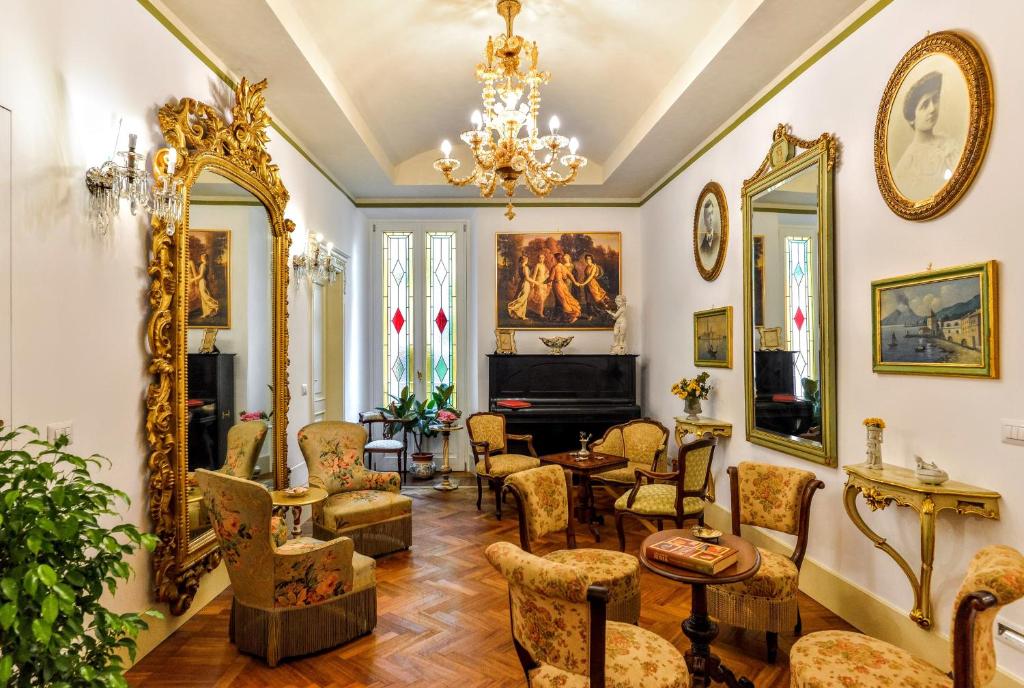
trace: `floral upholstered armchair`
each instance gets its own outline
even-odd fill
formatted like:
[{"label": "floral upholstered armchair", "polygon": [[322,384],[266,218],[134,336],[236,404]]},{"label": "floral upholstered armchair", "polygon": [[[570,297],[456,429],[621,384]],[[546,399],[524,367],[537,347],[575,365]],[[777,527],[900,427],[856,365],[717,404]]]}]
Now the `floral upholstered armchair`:
[{"label": "floral upholstered armchair", "polygon": [[812,472],[761,463],[744,462],[728,468],[731,482],[732,520],[733,534],[739,535],[743,524],[765,528],[797,536],[794,552],[788,557],[760,548],[761,566],[753,577],[738,583],[708,587],[709,613],[723,622],[746,629],[766,632],[768,662],[774,662],[777,656],[778,634],[792,629],[799,636],[801,626],[797,595],[800,569],[808,543],[811,500],[824,485]]},{"label": "floral upholstered armchair", "polygon": [[[508,476],[518,472],[538,467],[540,462],[533,447],[531,435],[507,434],[505,416],[499,413],[474,413],[467,418],[466,424],[475,461],[476,479],[478,489],[477,510],[481,510],[482,496],[482,482],[486,479],[495,493],[496,516],[500,521],[502,513],[503,483]],[[509,441],[524,442],[530,455],[508,453]]]},{"label": "floral upholstered armchair", "polygon": [[790,651],[791,685],[795,688],[824,688],[834,686],[857,686],[863,688],[980,688],[989,684],[996,676],[996,660],[993,639],[993,622],[1002,607],[1024,597],[1024,555],[1009,546],[993,545],[982,549],[974,556],[953,606],[952,655],[952,677],[900,648],[862,634],[838,631],[814,632],[797,641]]},{"label": "floral upholstered armchair", "polygon": [[685,660],[670,642],[651,632],[634,625],[606,620],[607,588],[597,585],[588,570],[533,556],[507,541],[491,544],[485,551],[486,558],[508,581],[513,642],[531,688],[689,688],[690,680]]},{"label": "floral upholstered armchair", "polygon": [[284,657],[303,655],[333,647],[370,632],[376,625],[375,561],[354,552],[352,539],[341,537],[327,542],[305,537],[288,540],[283,520],[272,518],[272,500],[269,492],[257,483],[221,473],[200,469],[195,473],[227,569],[234,595],[229,637],[241,652],[263,657],[273,667]]},{"label": "floral upholstered armchair", "polygon": [[257,420],[237,423],[228,430],[227,437],[227,447],[224,464],[219,470],[223,473],[245,479],[252,478],[258,458],[268,432],[268,427],[265,422]]},{"label": "floral upholstered armchair", "polygon": [[531,543],[553,533],[565,531],[567,549],[553,551],[542,558],[585,570],[591,574],[592,583],[608,589],[607,616],[610,620],[633,624],[638,622],[641,608],[640,581],[640,566],[637,558],[628,554],[600,549],[577,549],[573,524],[573,493],[571,472],[556,465],[548,465],[509,475],[503,489],[514,494],[518,507],[521,547],[526,552],[531,552]]},{"label": "floral upholstered armchair", "polygon": [[591,443],[590,447],[591,451],[627,457],[630,463],[626,466],[596,474],[591,479],[602,484],[617,497],[621,491],[633,485],[635,481],[635,469],[663,472],[669,469],[666,463],[669,431],[663,424],[648,418],[644,418],[613,426],[608,429],[602,438]]},{"label": "floral upholstered armchair", "polygon": [[703,513],[708,499],[707,491],[717,438],[711,437],[680,446],[674,470],[670,472],[657,472],[636,468],[633,488],[615,501],[616,527],[621,551],[625,550],[624,518],[628,517],[657,522],[661,526],[665,520],[673,522],[680,529],[686,519],[695,519],[703,525]]},{"label": "floral upholstered armchair", "polygon": [[356,551],[368,556],[377,556],[408,548],[412,541],[412,499],[400,493],[401,478],[399,473],[372,471],[364,467],[363,460],[367,431],[360,424],[338,421],[322,421],[305,426],[298,432],[298,442],[308,468],[310,485],[325,489],[330,497],[313,507],[313,528],[315,536],[323,538],[345,535],[353,539]]}]

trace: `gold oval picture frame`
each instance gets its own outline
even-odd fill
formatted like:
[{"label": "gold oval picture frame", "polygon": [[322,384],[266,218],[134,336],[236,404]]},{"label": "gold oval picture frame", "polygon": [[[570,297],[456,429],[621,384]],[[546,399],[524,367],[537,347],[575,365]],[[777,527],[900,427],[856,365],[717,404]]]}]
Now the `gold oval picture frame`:
[{"label": "gold oval picture frame", "polygon": [[919,221],[937,217],[952,208],[969,187],[983,160],[991,132],[994,99],[990,71],[984,54],[972,39],[956,31],[942,31],[928,36],[913,46],[898,63],[883,93],[876,120],[874,150],[876,177],[881,194],[892,211],[905,219]]},{"label": "gold oval picture frame", "polygon": [[718,277],[722,269],[728,246],[728,209],[724,192],[720,184],[711,180],[703,188],[698,197],[694,213],[693,232],[693,251],[697,270],[704,280],[713,281]]}]

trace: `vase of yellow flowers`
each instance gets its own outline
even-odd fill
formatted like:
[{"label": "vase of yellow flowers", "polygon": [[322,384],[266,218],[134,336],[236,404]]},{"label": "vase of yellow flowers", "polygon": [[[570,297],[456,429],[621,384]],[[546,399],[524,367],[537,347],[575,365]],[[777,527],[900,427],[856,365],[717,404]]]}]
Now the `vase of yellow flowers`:
[{"label": "vase of yellow flowers", "polygon": [[712,389],[709,383],[710,374],[706,372],[702,372],[693,379],[682,378],[672,386],[671,392],[676,396],[684,401],[684,410],[687,415],[687,420],[696,421],[702,411],[701,400],[707,399]]},{"label": "vase of yellow flowers", "polygon": [[866,428],[867,434],[866,467],[878,470],[882,468],[882,460],[881,447],[883,439],[883,431],[886,426],[883,419],[874,417],[864,419],[863,424]]}]

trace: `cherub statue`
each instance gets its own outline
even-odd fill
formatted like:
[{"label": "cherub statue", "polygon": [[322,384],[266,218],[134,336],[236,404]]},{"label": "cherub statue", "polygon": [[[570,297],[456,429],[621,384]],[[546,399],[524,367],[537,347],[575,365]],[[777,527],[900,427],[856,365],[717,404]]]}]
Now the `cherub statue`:
[{"label": "cherub statue", "polygon": [[621,355],[626,354],[626,344],[627,322],[626,316],[627,304],[627,300],[623,295],[619,294],[615,298],[616,311],[606,310],[606,312],[614,318],[613,335],[613,344],[610,351],[611,354]]}]

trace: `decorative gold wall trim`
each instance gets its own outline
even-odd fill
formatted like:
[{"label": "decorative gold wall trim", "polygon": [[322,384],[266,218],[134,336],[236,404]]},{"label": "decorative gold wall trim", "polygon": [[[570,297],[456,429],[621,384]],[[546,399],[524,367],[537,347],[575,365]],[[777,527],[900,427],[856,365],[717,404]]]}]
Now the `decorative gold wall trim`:
[{"label": "decorative gold wall trim", "polygon": [[265,147],[269,122],[263,94],[267,81],[251,84],[244,78],[237,87],[231,122],[226,122],[217,109],[189,97],[160,107],[157,117],[167,143],[176,150],[179,163],[174,175],[181,180],[185,198],[182,223],[176,234],[168,235],[163,221],[152,216],[152,253],[148,268],[150,315],[147,327],[147,340],[151,357],[148,371],[153,377],[146,394],[146,435],[150,449],[149,510],[159,542],[154,555],[154,586],[157,599],[168,603],[173,614],[181,614],[189,607],[198,587],[200,577],[219,563],[220,553],[211,530],[190,541],[187,522],[187,462],[180,449],[187,446],[187,272],[183,267],[188,261],[189,189],[203,169],[211,169],[251,192],[267,209],[273,240],[273,365],[275,426],[273,439],[276,488],[285,488],[287,475],[288,343],[287,315],[288,257],[294,223],[283,216],[289,196]]},{"label": "decorative gold wall trim", "polygon": [[[894,0],[879,0],[823,46],[790,72],[766,93],[736,117],[707,143],[680,164],[650,190],[633,201],[584,203],[551,201],[527,204],[538,207],[641,207],[684,171],[695,163],[796,79],[867,23],[889,5]],[[367,202],[354,198],[315,162],[312,157],[279,126],[273,123],[273,128],[279,133],[319,172],[357,208],[498,207],[504,207],[501,202],[489,203],[468,199],[464,203],[457,200],[441,200],[437,202],[397,200],[393,203]],[[147,11],[220,79],[234,89],[235,83],[213,60],[204,53],[155,6],[151,0],[137,0]]]},{"label": "decorative gold wall trim", "polygon": [[[837,572],[808,556],[804,559],[800,575],[800,590],[864,633],[895,645],[944,670],[950,669],[950,638],[944,634],[919,628],[906,613],[887,600],[843,577]],[[792,548],[760,528],[744,526],[743,536],[757,546],[788,557]],[[732,532],[730,511],[716,503],[705,506],[705,518],[709,525],[725,532]],[[1022,688],[1024,680],[1000,669],[989,688]],[[887,557],[879,555],[879,561],[892,564]],[[949,610],[939,610],[944,619]]]}]

